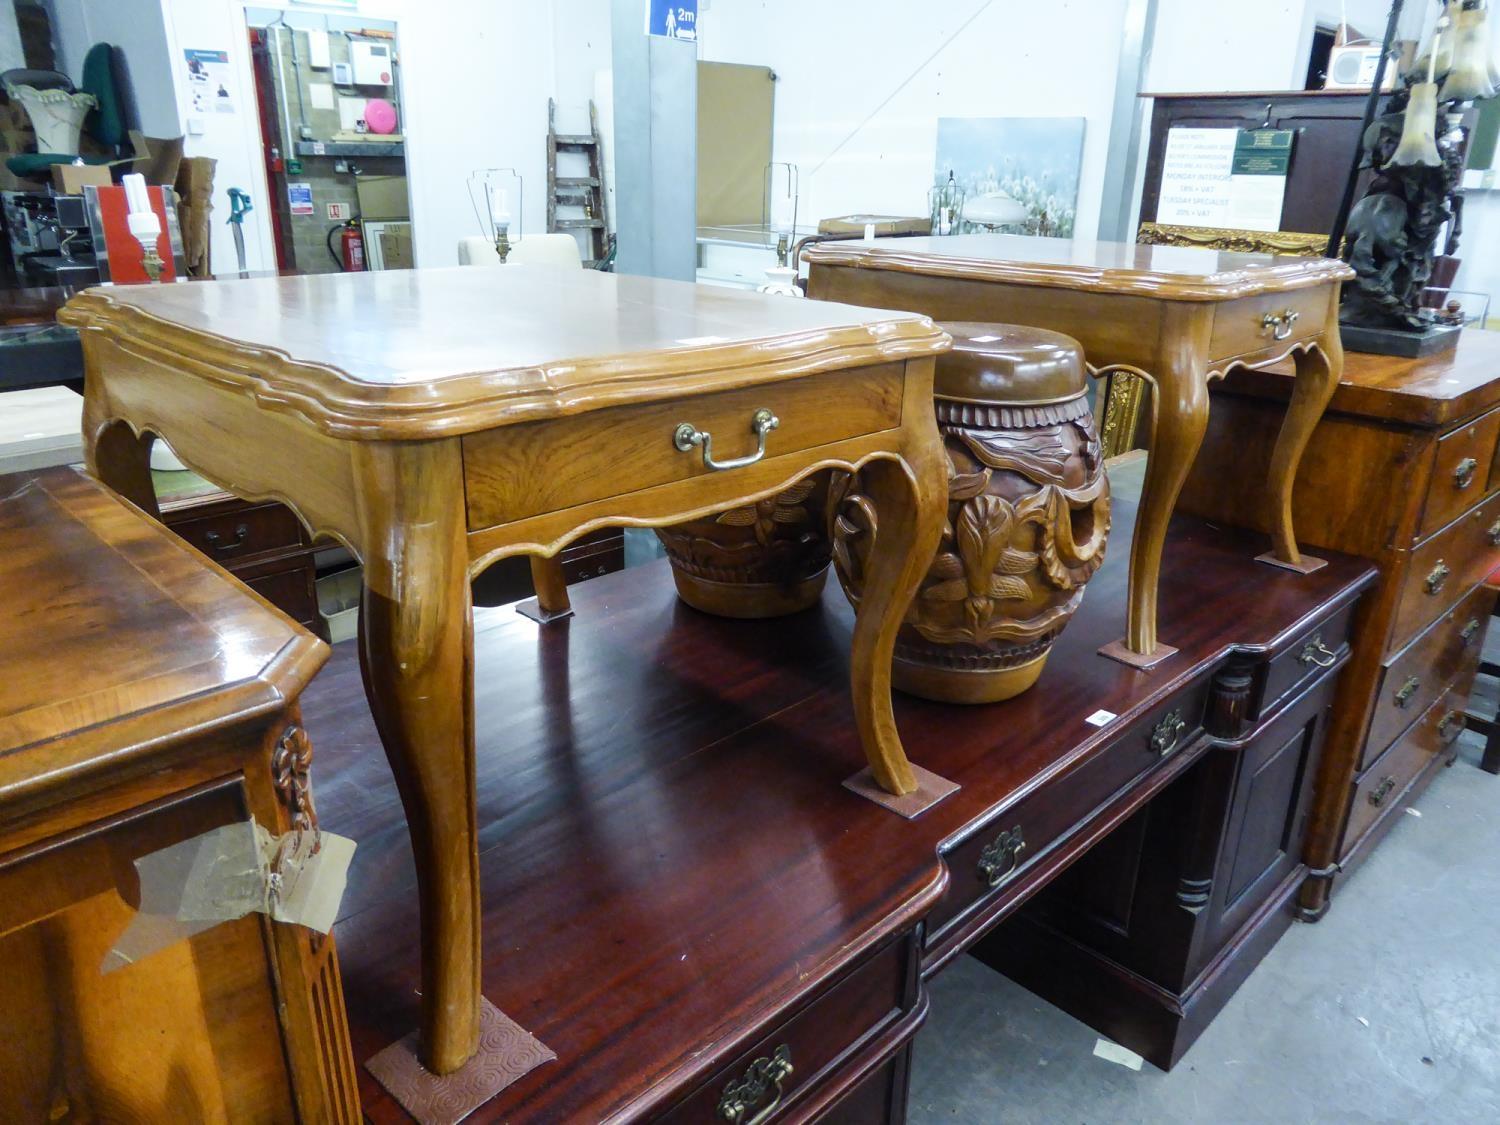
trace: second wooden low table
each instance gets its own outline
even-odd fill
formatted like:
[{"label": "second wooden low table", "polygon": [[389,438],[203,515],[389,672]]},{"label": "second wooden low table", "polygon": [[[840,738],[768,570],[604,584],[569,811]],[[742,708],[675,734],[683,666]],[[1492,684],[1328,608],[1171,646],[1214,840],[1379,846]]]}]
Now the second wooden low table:
[{"label": "second wooden low table", "polygon": [[1353,273],[1342,261],[1212,251],[1205,249],[994,235],[828,242],[808,249],[810,297],[874,307],[911,309],[944,321],[1010,322],[1059,331],[1078,339],[1097,375],[1120,371],[1144,377],[1154,385],[1150,455],[1132,554],[1126,638],[1107,647],[1106,655],[1148,668],[1176,650],[1156,638],[1157,590],[1162,548],[1170,515],[1204,436],[1209,416],[1208,382],[1239,366],[1258,367],[1293,355],[1297,369],[1296,386],[1275,449],[1265,491],[1274,551],[1265,559],[1298,570],[1312,565],[1297,549],[1291,514],[1291,489],[1303,450],[1339,379],[1343,356],[1337,321],[1340,283]]},{"label": "second wooden low table", "polygon": [[611,524],[667,525],[772,495],[819,468],[859,469],[880,515],[879,543],[852,641],[854,717],[878,783],[898,795],[918,788],[891,716],[890,665],[899,621],[936,547],[944,514],[946,462],[931,408],[933,357],[950,341],[925,318],[616,275],[509,267],[392,272],[89,290],[67,306],[62,319],[82,328],[88,377],[84,428],[91,470],[149,511],[149,436],[161,435],[191,468],[237,496],[286,502],[314,533],[344,542],[365,564],[359,639],[366,690],[405,804],[420,877],[423,974],[423,1061],[431,1071],[450,1073],[476,1050],[480,983],[470,579],[494,560],[517,553],[553,555],[579,534]]}]

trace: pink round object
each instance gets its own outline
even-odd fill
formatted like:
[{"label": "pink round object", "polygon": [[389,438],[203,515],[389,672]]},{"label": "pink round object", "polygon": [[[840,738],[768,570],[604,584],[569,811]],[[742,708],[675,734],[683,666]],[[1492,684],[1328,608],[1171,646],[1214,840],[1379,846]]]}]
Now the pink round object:
[{"label": "pink round object", "polygon": [[395,108],[390,102],[379,98],[368,100],[365,107],[364,119],[370,132],[377,134],[391,134],[396,130],[397,118]]}]

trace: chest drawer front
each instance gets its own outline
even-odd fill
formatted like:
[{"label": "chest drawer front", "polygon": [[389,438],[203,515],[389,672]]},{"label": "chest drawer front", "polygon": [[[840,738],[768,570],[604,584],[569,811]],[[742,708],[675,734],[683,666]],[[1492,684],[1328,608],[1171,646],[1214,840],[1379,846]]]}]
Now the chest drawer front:
[{"label": "chest drawer front", "polygon": [[1291,343],[1318,335],[1329,311],[1330,290],[1324,286],[1245,298],[1220,304],[1215,309],[1209,354],[1216,361],[1260,351],[1282,354]]},{"label": "chest drawer front", "polygon": [[236,508],[201,518],[169,518],[167,522],[177,534],[207,556],[225,565],[253,556],[307,544],[307,540],[301,524],[289,509],[280,504],[267,503]]},{"label": "chest drawer front", "polygon": [[1494,410],[1471,423],[1449,432],[1438,440],[1433,472],[1417,537],[1421,539],[1446,525],[1484,498],[1500,430],[1500,410]]},{"label": "chest drawer front", "polygon": [[1121,789],[1155,769],[1189,745],[1201,734],[1209,683],[1204,680],[1121,733],[1090,761],[994,818],[987,825],[951,849],[945,857],[951,876],[946,894],[929,915],[928,949],[939,946],[952,926],[1001,897],[1008,885],[1051,851]]},{"label": "chest drawer front", "polygon": [[1463,598],[1500,563],[1500,493],[1467,513],[1412,551],[1403,585],[1390,648],[1400,648]]},{"label": "chest drawer front", "polygon": [[1352,604],[1340,610],[1331,617],[1306,630],[1269,664],[1257,716],[1269,710],[1279,701],[1323,673],[1333,665],[1348,642],[1354,608]]},{"label": "chest drawer front", "polygon": [[1399,804],[1412,783],[1436,756],[1444,752],[1463,730],[1462,694],[1450,691],[1432,705],[1412,727],[1386,750],[1364,773],[1356,783],[1344,838],[1345,854],[1388,809]]},{"label": "chest drawer front", "polygon": [[873,1032],[896,1021],[908,1005],[908,983],[915,980],[915,938],[908,934],[879,950],[802,1010],[737,1058],[661,1118],[665,1122],[698,1125],[715,1122],[745,1125],[752,1121],[781,1120],[783,1110],[816,1085],[819,1078],[843,1060],[850,1050]]},{"label": "chest drawer front", "polygon": [[1466,684],[1479,660],[1493,594],[1481,585],[1384,666],[1377,691],[1376,702],[1360,765],[1362,769],[1379,756],[1396,737],[1454,684]]},{"label": "chest drawer front", "polygon": [[701,447],[679,450],[673,440],[682,423],[710,434],[713,459],[722,462],[755,454],[758,444],[752,421],[758,410],[770,410],[779,424],[764,435],[764,457],[768,462],[776,457],[900,426],[904,377],[903,364],[883,365],[830,373],[758,387],[688,397],[672,402],[610,408],[570,418],[502,427],[463,438],[469,529],[480,529],[710,473]]}]

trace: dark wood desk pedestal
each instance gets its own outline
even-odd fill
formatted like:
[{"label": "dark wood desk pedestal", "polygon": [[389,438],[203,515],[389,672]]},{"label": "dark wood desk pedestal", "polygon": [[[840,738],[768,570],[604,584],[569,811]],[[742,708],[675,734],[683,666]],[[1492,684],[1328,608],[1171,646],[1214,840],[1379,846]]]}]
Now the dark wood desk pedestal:
[{"label": "dark wood desk pedestal", "polygon": [[[1456,352],[1417,360],[1349,353],[1342,379],[1302,461],[1296,481],[1294,513],[1299,534],[1311,545],[1359,554],[1376,561],[1382,580],[1356,616],[1352,660],[1338,691],[1309,832],[1307,856],[1312,875],[1301,897],[1305,917],[1316,918],[1327,909],[1334,884],[1363,860],[1442,764],[1451,760],[1494,597],[1482,581],[1500,562],[1500,474],[1495,465],[1500,426],[1500,334],[1466,330]],[[1216,395],[1208,436],[1180,500],[1183,510],[1237,525],[1259,518],[1246,492],[1265,473],[1274,429],[1293,381],[1289,368],[1232,372]]]},{"label": "dark wood desk pedestal", "polygon": [[[1301,790],[1295,768],[1316,756],[1316,731],[1299,743],[1278,724],[1314,728],[1353,605],[1372,574],[1367,563],[1333,553],[1328,566],[1306,577],[1253,562],[1252,537],[1178,520],[1169,544],[1163,611],[1181,651],[1149,675],[1095,653],[1123,624],[1131,505],[1120,504],[1122,535],[1034,690],[999,706],[954,707],[897,697],[898,724],[925,764],[963,787],[910,822],[854,795],[838,784],[864,760],[844,695],[852,612],[836,589],[815,610],[770,622],[710,618],[679,602],[664,562],[609,575],[576,588],[574,618],[544,629],[506,610],[476,612],[477,780],[485,994],[558,1054],[480,1108],[473,1120],[519,1123],[636,1120],[749,1122],[779,1098],[773,1121],[876,1122],[903,1118],[909,1045],[926,1009],[923,980],[987,932],[1084,852],[1173,785],[1204,784],[1202,833],[1229,818],[1243,826],[1222,849],[1239,882],[1257,876],[1197,947],[1248,968],[1276,928],[1262,919],[1300,867],[1271,827],[1294,831]],[[361,840],[339,935],[356,1056],[366,1058],[415,1020],[419,979],[411,955],[414,873],[392,784],[370,747],[377,736],[363,708],[354,654],[339,650],[305,701],[313,734],[324,749],[319,801],[325,825]],[[366,1075],[361,1096],[374,1121],[404,1120],[401,1109]],[[1225,797],[1224,776],[1249,770],[1256,780]],[[1087,720],[1100,709],[1116,715],[1097,728]]]}]

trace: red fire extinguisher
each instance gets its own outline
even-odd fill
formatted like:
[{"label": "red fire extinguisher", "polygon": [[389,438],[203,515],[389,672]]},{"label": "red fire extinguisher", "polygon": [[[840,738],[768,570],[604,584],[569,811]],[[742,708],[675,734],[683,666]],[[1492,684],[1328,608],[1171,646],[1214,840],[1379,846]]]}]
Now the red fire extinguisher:
[{"label": "red fire extinguisher", "polygon": [[[327,240],[328,251],[344,272],[358,272],[366,269],[364,246],[361,226],[359,219],[352,219],[330,229]],[[336,235],[339,240],[339,248],[335,250],[333,244]]]}]

